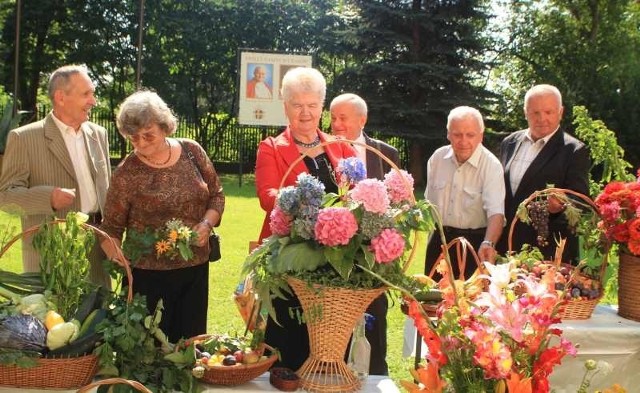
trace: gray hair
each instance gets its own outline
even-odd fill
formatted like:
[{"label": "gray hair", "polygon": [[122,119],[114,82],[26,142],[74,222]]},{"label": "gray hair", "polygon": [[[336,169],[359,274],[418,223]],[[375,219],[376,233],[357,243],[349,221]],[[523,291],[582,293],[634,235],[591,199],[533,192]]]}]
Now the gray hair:
[{"label": "gray hair", "polygon": [[322,74],[316,69],[308,67],[297,67],[289,70],[284,76],[282,80],[281,94],[284,100],[288,102],[295,93],[312,93],[318,95],[322,103],[324,104],[326,93],[326,81]]},{"label": "gray hair", "polygon": [[552,85],[548,84],[539,84],[541,85],[536,85],[531,88],[526,92],[524,100],[524,105],[525,111],[531,97],[551,94],[555,96],[557,100],[560,108],[562,105],[562,96],[558,88]]},{"label": "gray hair", "polygon": [[141,90],[130,95],[120,106],[116,119],[116,123],[119,131],[123,136],[136,134],[141,130],[145,129],[155,124],[167,135],[174,133],[177,127],[177,119],[171,110],[158,94],[152,91],[146,90]]},{"label": "gray hair", "polygon": [[355,94],[351,93],[346,93],[338,96],[333,99],[330,105],[330,110],[336,105],[347,102],[351,103],[356,109],[358,115],[367,116],[368,112],[368,108],[366,102],[359,96]]},{"label": "gray hair", "polygon": [[51,74],[49,78],[48,89],[48,96],[53,103],[55,91],[62,90],[67,93],[70,82],[71,77],[76,74],[84,74],[89,76],[88,68],[84,65],[66,65],[57,69]]},{"label": "gray hair", "polygon": [[482,133],[483,133],[485,128],[483,118],[481,113],[475,108],[467,106],[458,106],[450,111],[447,122],[447,130],[449,133],[450,129],[451,123],[456,120],[461,120],[467,118],[471,118],[475,119],[479,126]]}]

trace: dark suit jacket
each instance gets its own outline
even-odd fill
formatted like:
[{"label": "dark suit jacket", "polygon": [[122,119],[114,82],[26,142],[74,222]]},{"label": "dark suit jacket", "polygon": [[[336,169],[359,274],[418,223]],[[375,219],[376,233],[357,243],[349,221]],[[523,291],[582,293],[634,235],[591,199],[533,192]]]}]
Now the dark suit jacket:
[{"label": "dark suit jacket", "polygon": [[[583,194],[588,195],[588,174],[591,166],[588,150],[582,142],[560,130],[552,136],[525,172],[514,196],[509,179],[512,160],[521,143],[525,136],[526,130],[522,130],[514,133],[505,138],[501,144],[500,155],[500,160],[505,170],[505,181],[506,189],[505,212],[508,230],[515,215],[519,204],[535,191],[544,189],[551,185],[560,188],[570,189]],[[550,231],[549,243],[547,247],[542,248],[537,245],[535,230],[531,226],[518,222],[515,227],[513,235],[513,246],[512,251],[519,251],[522,245],[526,243],[540,248],[546,258],[552,259],[555,253],[556,244],[554,237],[559,235],[568,240],[563,257],[563,261],[567,262],[576,260],[578,256],[578,238],[568,229],[563,213],[558,213],[550,217],[549,227]],[[509,235],[507,231],[501,238],[498,251],[502,253],[506,252],[508,248],[507,240]]]},{"label": "dark suit jacket", "polygon": [[[366,154],[367,168],[367,177],[370,178],[383,179],[385,174],[389,172],[392,168],[391,165],[373,151],[367,150]],[[391,160],[396,166],[400,166],[399,158],[399,154],[396,148],[386,143],[368,136],[364,134],[366,144],[380,151],[385,156]]]}]

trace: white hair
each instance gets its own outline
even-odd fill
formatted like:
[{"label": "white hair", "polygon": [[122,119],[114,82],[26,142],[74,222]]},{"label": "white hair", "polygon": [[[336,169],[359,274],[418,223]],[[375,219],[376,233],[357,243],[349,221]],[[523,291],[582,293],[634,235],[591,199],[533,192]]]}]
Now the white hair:
[{"label": "white hair", "polygon": [[555,86],[548,84],[539,84],[541,85],[536,85],[531,88],[526,92],[524,100],[524,105],[525,111],[531,97],[548,95],[550,94],[555,96],[557,100],[559,109],[562,105],[562,96],[559,90]]},{"label": "white hair", "polygon": [[467,118],[474,118],[480,127],[481,132],[484,132],[485,127],[482,115],[477,109],[472,107],[466,106],[458,106],[450,111],[447,122],[447,130],[449,133],[450,129],[451,123],[456,120],[461,120]]},{"label": "white hair", "polygon": [[284,76],[282,82],[281,93],[284,100],[288,102],[295,93],[312,93],[317,94],[323,104],[326,96],[326,81],[323,75],[316,69],[308,67],[297,67],[289,70]]},{"label": "white hair", "polygon": [[367,116],[368,112],[368,108],[366,102],[359,96],[355,94],[351,93],[345,93],[338,96],[333,99],[330,105],[330,110],[336,105],[338,105],[347,102],[351,103],[356,109],[358,115]]}]

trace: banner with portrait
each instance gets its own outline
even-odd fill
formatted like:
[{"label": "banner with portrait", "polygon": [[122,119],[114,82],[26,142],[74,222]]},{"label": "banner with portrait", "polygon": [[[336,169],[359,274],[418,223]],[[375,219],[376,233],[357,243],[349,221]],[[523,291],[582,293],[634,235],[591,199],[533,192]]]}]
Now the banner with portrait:
[{"label": "banner with portrait", "polygon": [[297,67],[312,67],[312,55],[298,55],[270,52],[240,51],[239,100],[238,120],[239,124],[249,125],[286,126],[287,122],[284,112],[283,102],[280,92],[281,79],[289,69]]}]

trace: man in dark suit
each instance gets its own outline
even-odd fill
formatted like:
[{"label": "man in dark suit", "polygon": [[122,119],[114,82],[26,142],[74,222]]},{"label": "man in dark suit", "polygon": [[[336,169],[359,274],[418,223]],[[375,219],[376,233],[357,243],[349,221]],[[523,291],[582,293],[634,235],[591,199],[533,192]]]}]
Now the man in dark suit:
[{"label": "man in dark suit", "polygon": [[[48,90],[53,109],[43,120],[12,130],[8,137],[0,183],[0,207],[11,211],[18,210],[22,217],[22,229],[40,224],[52,214],[63,219],[69,211],[79,211],[89,214],[89,224],[99,225],[111,174],[107,134],[105,129],[88,121],[91,108],[96,105],[95,88],[84,66],[71,65],[62,67],[51,73]],[[110,288],[110,277],[102,267],[103,254],[98,241],[89,256],[91,263],[90,280]],[[31,244],[32,236],[24,237],[22,245],[24,272],[39,271],[39,256]]]},{"label": "man in dark suit", "polygon": [[[506,189],[505,212],[508,226],[512,222],[519,204],[534,192],[551,186],[571,190],[588,195],[588,175],[591,164],[588,151],[584,143],[559,129],[563,111],[561,94],[555,86],[542,84],[532,87],[525,95],[524,111],[528,124],[528,129],[517,131],[505,138],[501,144],[500,160],[505,170],[505,183]],[[556,240],[561,237],[567,239],[563,255],[563,262],[576,263],[579,257],[578,240],[576,235],[568,228],[566,219],[562,213],[566,206],[557,198],[551,196],[548,200],[549,222],[549,236],[547,245],[541,247],[537,241],[537,233],[533,227],[518,221],[514,229],[512,251],[520,251],[523,244],[529,244],[540,248],[546,258],[550,260],[555,256]],[[508,233],[501,237],[499,250],[503,253],[508,250]]]},{"label": "man in dark suit", "polygon": [[[368,109],[365,100],[354,94],[349,93],[340,95],[333,99],[330,106],[331,116],[331,128],[334,135],[343,137],[349,140],[363,143],[376,149],[389,159],[397,166],[399,165],[399,155],[398,150],[386,143],[367,136],[363,131],[367,118]],[[385,294],[383,294],[373,301],[366,311],[375,318],[371,329],[366,329],[366,336],[371,345],[370,374],[375,375],[388,375],[388,366],[386,361],[387,343],[386,331],[387,327],[386,317],[388,308],[388,301]],[[368,178],[383,179],[385,174],[391,170],[392,166],[377,154],[360,145],[354,145],[358,156],[366,165]]]}]

